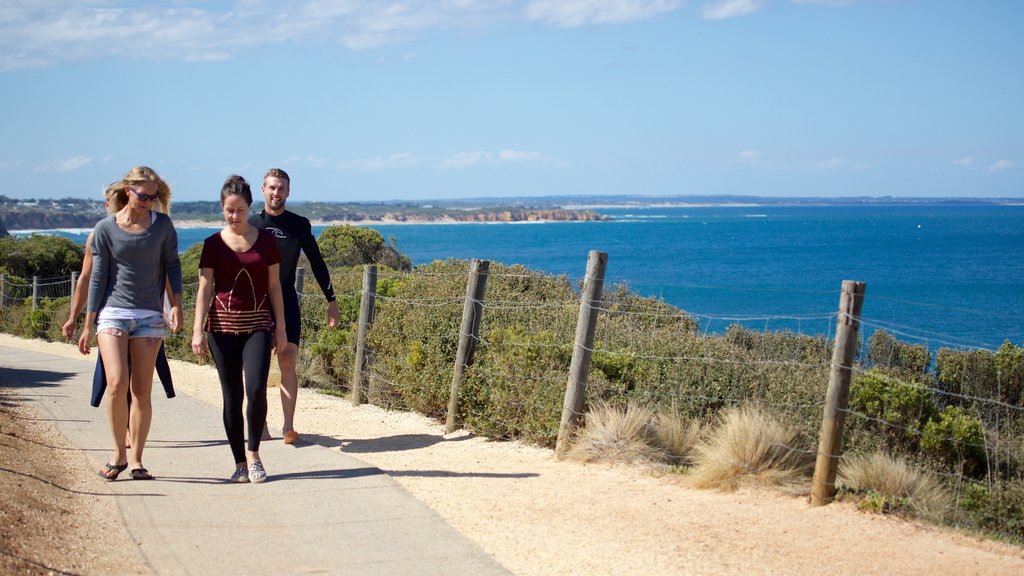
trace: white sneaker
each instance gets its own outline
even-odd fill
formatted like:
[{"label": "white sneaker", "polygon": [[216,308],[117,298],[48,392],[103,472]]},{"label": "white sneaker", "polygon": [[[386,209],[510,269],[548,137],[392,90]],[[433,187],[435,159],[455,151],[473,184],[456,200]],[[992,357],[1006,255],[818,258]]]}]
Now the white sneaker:
[{"label": "white sneaker", "polygon": [[261,461],[257,460],[249,464],[248,475],[249,481],[253,483],[261,483],[266,479],[267,475]]},{"label": "white sneaker", "polygon": [[231,476],[229,481],[233,483],[246,483],[250,482],[247,468],[243,466],[236,469]]}]

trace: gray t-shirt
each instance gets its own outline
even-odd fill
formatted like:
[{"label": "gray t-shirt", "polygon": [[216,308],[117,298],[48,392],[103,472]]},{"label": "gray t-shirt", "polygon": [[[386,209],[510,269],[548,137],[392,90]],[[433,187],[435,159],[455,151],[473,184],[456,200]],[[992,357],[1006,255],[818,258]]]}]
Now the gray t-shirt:
[{"label": "gray t-shirt", "polygon": [[129,233],[119,227],[113,215],[98,222],[94,229],[92,243],[89,248],[93,255],[93,266],[89,288],[88,312],[98,312],[106,306],[162,312],[165,279],[169,279],[172,292],[180,295],[182,287],[181,265],[178,253],[178,237],[171,220],[166,214],[155,212],[156,218],[147,230],[137,233]]}]

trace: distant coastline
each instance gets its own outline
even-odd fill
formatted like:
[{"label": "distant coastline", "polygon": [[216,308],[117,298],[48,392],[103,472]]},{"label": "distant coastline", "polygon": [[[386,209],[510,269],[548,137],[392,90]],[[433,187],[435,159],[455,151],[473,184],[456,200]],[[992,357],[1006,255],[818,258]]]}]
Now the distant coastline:
[{"label": "distant coastline", "polygon": [[[842,206],[973,205],[1024,206],[1024,198],[858,197],[831,198],[813,197],[699,196],[656,196],[615,195],[611,196],[564,196],[435,200],[418,202],[403,201],[367,203],[317,202],[289,202],[289,209],[306,217],[316,225],[362,225],[489,223],[529,223],[614,220],[613,216],[602,214],[601,210],[643,210],[665,208],[746,208],[781,206]],[[68,198],[57,200],[16,200],[0,195],[0,230],[17,232],[91,229],[105,214],[102,203],[92,200]],[[184,202],[172,204],[172,216],[179,227],[215,227],[221,224],[219,205],[216,201]]]}]

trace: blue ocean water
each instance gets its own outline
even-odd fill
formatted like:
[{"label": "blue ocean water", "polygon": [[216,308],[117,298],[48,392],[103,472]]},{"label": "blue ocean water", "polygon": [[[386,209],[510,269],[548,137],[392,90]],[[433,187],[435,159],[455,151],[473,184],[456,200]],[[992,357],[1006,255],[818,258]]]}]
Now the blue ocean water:
[{"label": "blue ocean water", "polygon": [[[606,284],[621,282],[643,295],[659,297],[695,315],[709,331],[719,331],[734,321],[759,329],[788,329],[823,335],[832,332],[842,280],[855,280],[867,283],[863,314],[866,332],[882,328],[907,341],[937,346],[997,348],[1006,340],[1024,346],[1024,206],[968,205],[856,205],[817,206],[671,207],[597,209],[614,221],[528,224],[412,224],[371,226],[386,238],[393,237],[399,249],[417,264],[448,258],[479,258],[582,279],[590,249],[608,253]],[[202,241],[213,229],[179,229],[181,249]],[[85,234],[66,234],[82,242]]]}]

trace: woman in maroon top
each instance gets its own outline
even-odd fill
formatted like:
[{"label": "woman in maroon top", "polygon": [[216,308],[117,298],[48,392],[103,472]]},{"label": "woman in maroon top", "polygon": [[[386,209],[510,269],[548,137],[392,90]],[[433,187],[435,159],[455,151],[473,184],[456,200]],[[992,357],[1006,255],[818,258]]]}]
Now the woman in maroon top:
[{"label": "woman in maroon top", "polygon": [[[193,352],[204,358],[208,346],[218,371],[223,395],[223,421],[235,463],[230,482],[263,482],[267,476],[258,452],[267,412],[266,394],[271,348],[280,353],[287,344],[279,269],[281,258],[276,240],[270,233],[249,225],[248,220],[252,198],[250,186],[241,176],[231,175],[222,187],[221,200],[226,227],[205,240],[200,259],[200,275],[196,304],[192,343]],[[247,401],[244,420],[242,410],[244,397]]]}]

